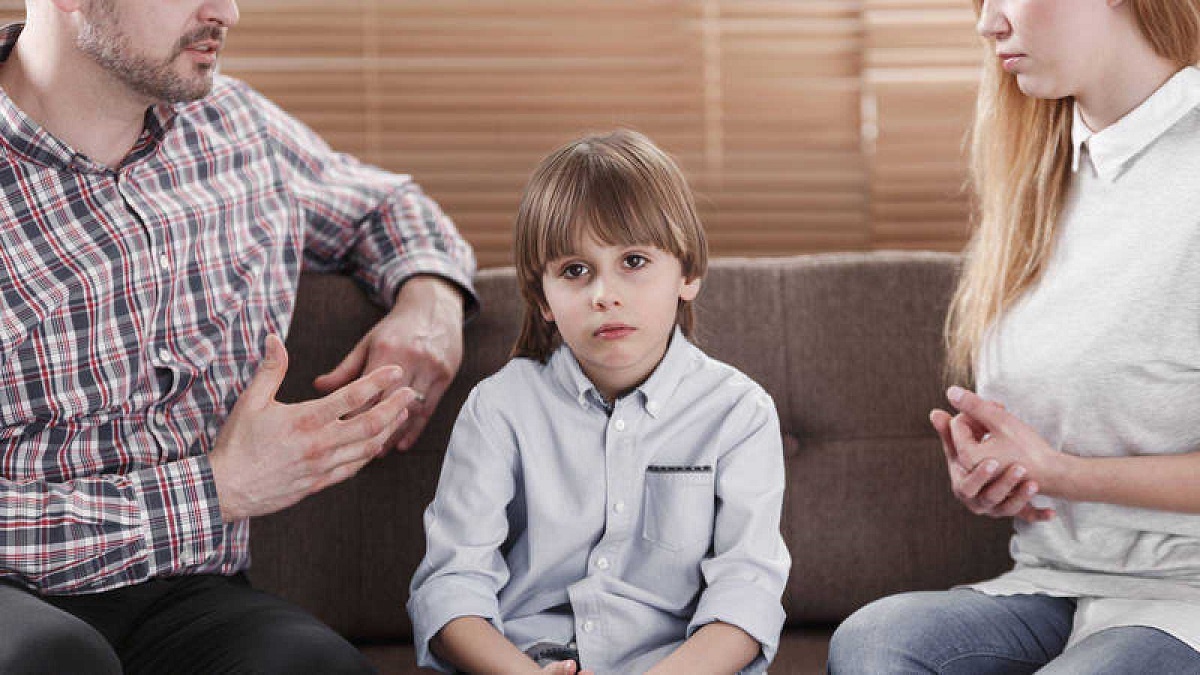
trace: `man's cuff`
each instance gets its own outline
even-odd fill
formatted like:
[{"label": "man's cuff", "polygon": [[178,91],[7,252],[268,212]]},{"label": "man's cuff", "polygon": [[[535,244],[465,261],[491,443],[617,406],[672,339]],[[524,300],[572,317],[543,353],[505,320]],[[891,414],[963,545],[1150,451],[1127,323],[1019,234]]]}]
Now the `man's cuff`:
[{"label": "man's cuff", "polygon": [[434,276],[445,280],[457,287],[463,298],[464,319],[470,321],[479,311],[479,301],[474,288],[471,276],[463,270],[460,263],[447,255],[436,252],[421,252],[395,257],[369,277],[361,279],[371,288],[376,301],[388,309],[392,307],[402,284],[414,276],[423,275]]},{"label": "man's cuff", "polygon": [[142,538],[146,546],[150,577],[161,576],[198,565],[213,553],[223,538],[223,525],[215,483],[207,456],[197,456],[134,472],[130,476],[141,511]]},{"label": "man's cuff", "polygon": [[738,627],[760,643],[761,649],[760,655],[740,672],[746,673],[763,673],[776,655],[780,636],[786,617],[778,596],[771,594],[751,582],[724,581],[704,589],[687,631],[688,638],[706,624],[718,621]]},{"label": "man's cuff", "polygon": [[498,631],[503,633],[503,624],[499,616],[498,600],[495,595],[465,580],[447,576],[430,580],[413,591],[408,603],[408,611],[412,620],[414,645],[419,666],[436,669],[445,672],[454,672],[454,666],[438,658],[430,649],[430,642],[442,628],[455,619],[468,616],[476,616],[489,620]]}]

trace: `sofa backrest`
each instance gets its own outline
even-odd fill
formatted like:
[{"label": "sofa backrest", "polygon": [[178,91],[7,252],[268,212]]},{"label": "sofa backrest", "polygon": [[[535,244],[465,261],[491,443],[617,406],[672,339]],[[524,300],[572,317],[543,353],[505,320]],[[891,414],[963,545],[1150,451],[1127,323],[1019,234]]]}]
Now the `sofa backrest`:
[{"label": "sofa backrest", "polygon": [[[698,343],[710,354],[737,367],[762,384],[773,397],[780,413],[786,457],[787,489],[782,528],[794,561],[784,600],[789,626],[834,623],[873,598],[904,590],[941,588],[994,575],[1007,567],[1008,523],[973,516],[950,495],[944,460],[927,418],[930,408],[943,405],[941,327],[954,278],[957,256],[936,253],[880,252],[714,261],[697,304]],[[459,375],[415,449],[376,460],[353,479],[252,525],[253,579],[257,585],[294,600],[349,637],[364,641],[408,640],[412,632],[404,609],[410,577],[424,553],[422,514],[435,489],[443,453],[456,412],[473,385],[503,365],[517,333],[522,311],[512,268],[481,271],[476,283],[484,310],[466,329],[466,354]],[[292,364],[281,398],[292,401],[313,398],[312,378],[335,365],[382,313],[348,278],[308,273],[302,277],[297,308],[288,343]]]}]

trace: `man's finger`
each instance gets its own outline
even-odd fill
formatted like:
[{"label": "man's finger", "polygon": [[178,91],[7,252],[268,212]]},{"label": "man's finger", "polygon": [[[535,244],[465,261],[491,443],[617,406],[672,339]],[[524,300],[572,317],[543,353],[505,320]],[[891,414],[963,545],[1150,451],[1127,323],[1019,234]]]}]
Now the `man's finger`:
[{"label": "man's finger", "polygon": [[395,429],[396,425],[402,424],[409,418],[406,410],[402,409],[394,417],[393,423],[388,425],[381,433],[368,438],[347,443],[334,450],[323,465],[325,471],[332,471],[341,466],[347,464],[365,463],[383,454],[386,450],[386,444]]},{"label": "man's finger", "polygon": [[410,413],[408,409],[415,393],[409,388],[400,388],[387,395],[369,410],[351,418],[339,421],[333,425],[327,441],[331,447],[356,442],[371,437],[380,437],[384,442],[384,449],[386,449],[388,440],[395,435]]},{"label": "man's finger", "polygon": [[412,386],[421,396],[410,408],[411,416],[408,423],[393,440],[391,447],[402,452],[408,450],[414,445],[428,423],[452,379],[452,375],[447,377],[444,370],[431,363],[425,363],[426,367],[416,374]]},{"label": "man's finger", "polygon": [[264,356],[254,376],[242,394],[242,399],[256,408],[263,408],[273,401],[286,374],[288,366],[288,357],[286,349],[281,339],[273,333],[266,337]]},{"label": "man's finger", "polygon": [[313,384],[318,391],[326,394],[345,386],[364,372],[368,352],[367,345],[368,336],[360,340],[347,356],[331,371],[315,378]]},{"label": "man's finger", "polygon": [[366,407],[379,404],[388,391],[395,391],[403,377],[403,371],[397,366],[377,370],[370,374],[358,379],[317,401],[312,403],[318,407],[317,420],[318,426],[324,426],[342,418],[354,416],[363,412]]},{"label": "man's finger", "polygon": [[395,441],[394,446],[397,451],[404,452],[411,448],[422,433],[430,418],[428,414],[415,414],[410,417],[407,425],[399,436]]}]

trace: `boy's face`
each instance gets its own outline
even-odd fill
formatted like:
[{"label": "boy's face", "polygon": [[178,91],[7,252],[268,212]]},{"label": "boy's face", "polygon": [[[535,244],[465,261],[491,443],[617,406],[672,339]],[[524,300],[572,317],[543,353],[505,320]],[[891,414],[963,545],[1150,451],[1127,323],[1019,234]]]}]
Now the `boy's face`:
[{"label": "boy's face", "polygon": [[542,311],[543,318],[557,324],[558,330],[588,377],[606,399],[610,400],[644,381],[655,368],[664,354],[675,324],[678,300],[691,301],[698,295],[700,279],[688,280],[684,278],[679,260],[672,254],[650,245],[615,246],[601,243],[589,235],[575,254],[550,261],[541,277],[547,305]]}]

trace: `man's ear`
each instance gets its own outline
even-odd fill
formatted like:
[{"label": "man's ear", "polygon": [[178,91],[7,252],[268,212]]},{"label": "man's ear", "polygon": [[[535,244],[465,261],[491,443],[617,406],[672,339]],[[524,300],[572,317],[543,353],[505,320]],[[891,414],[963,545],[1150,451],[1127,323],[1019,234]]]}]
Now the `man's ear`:
[{"label": "man's ear", "polygon": [[679,296],[681,300],[688,302],[692,301],[697,297],[700,290],[702,280],[701,276],[688,281],[687,281],[682,285]]}]

